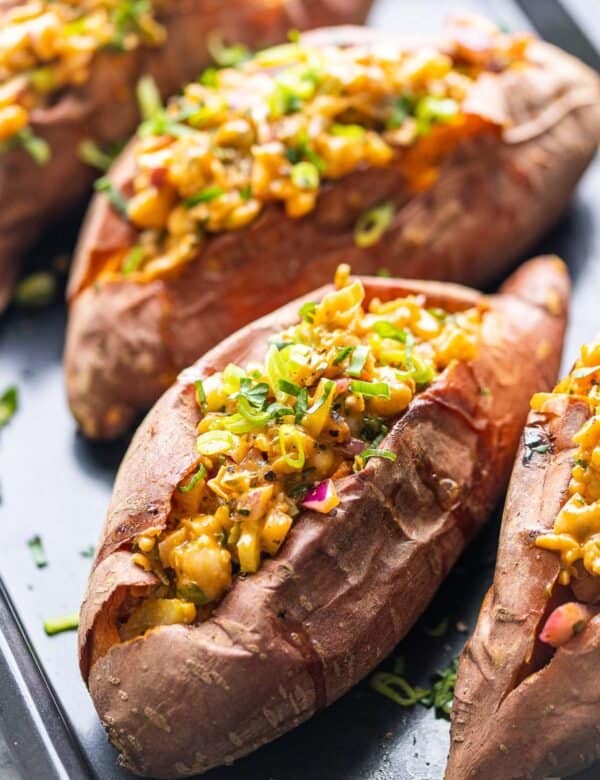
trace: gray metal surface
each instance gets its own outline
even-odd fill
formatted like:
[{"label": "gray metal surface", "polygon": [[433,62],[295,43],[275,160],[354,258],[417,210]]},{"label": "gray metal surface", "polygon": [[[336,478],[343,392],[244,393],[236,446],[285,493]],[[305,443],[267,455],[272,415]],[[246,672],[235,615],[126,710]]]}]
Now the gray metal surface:
[{"label": "gray metal surface", "polygon": [[[65,403],[60,362],[64,332],[64,308],[59,304],[36,313],[11,312],[0,321],[0,391],[13,382],[19,386],[22,406],[10,426],[0,433],[0,476],[3,500],[0,509],[0,574],[9,596],[0,596],[0,698],[0,725],[17,757],[24,778],[85,777],[105,779],[132,777],[115,766],[116,755],[107,743],[77,670],[74,633],[48,638],[43,632],[42,619],[78,610],[90,564],[80,553],[96,541],[110,494],[112,479],[127,442],[109,446],[88,444],[76,432]],[[405,711],[362,685],[304,726],[232,767],[210,773],[211,780],[392,780],[441,780],[448,743],[448,723],[420,706]],[[417,684],[428,684],[433,673],[458,653],[466,636],[452,628],[443,639],[431,639],[424,630],[447,615],[472,627],[481,597],[490,582],[498,521],[494,521],[465,556],[426,615],[396,651],[406,658],[407,676]],[[600,329],[600,210],[597,205],[600,188],[600,165],[598,160],[585,177],[571,210],[563,222],[539,248],[564,255],[574,277],[574,297],[564,365],[573,360],[579,344]],[[370,19],[374,25],[404,33],[440,27],[445,14],[458,4],[452,1],[379,0]],[[521,10],[510,0],[461,0],[460,8],[483,11],[513,28],[529,26]],[[50,565],[36,570],[26,541],[35,534],[42,536]],[[9,780],[17,773],[8,763],[0,743],[0,779]],[[24,643],[8,602],[13,605],[30,644]],[[598,19],[591,18],[588,31],[598,30]]]}]

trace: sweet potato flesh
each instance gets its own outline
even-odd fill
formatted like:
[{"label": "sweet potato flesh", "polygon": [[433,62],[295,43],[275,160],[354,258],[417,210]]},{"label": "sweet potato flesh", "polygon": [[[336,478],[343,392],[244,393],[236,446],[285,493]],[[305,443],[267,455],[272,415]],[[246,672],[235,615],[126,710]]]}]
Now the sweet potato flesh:
[{"label": "sweet potato flesh", "polygon": [[552,394],[538,394],[532,401],[533,408],[542,411],[556,402],[556,396],[564,395],[581,397],[589,403],[591,416],[573,438],[577,447],[567,499],[557,516],[552,531],[539,537],[535,543],[542,548],[555,551],[560,555],[561,563],[560,582],[565,585],[582,576],[582,569],[576,567],[577,562],[581,562],[584,574],[596,577],[600,574],[600,338],[581,348],[580,356],[570,374],[557,385]]},{"label": "sweet potato flesh", "polygon": [[242,367],[231,364],[196,385],[196,399],[201,417],[197,429],[197,464],[176,489],[165,529],[136,537],[133,562],[156,575],[158,583],[154,591],[126,601],[120,613],[121,638],[125,640],[154,626],[172,622],[190,622],[207,617],[229,589],[236,575],[256,572],[264,557],[276,554],[303,508],[327,515],[339,504],[335,480],[363,467],[370,458],[379,458],[383,466],[397,456],[385,448],[385,436],[392,422],[405,411],[415,395],[430,384],[451,362],[471,360],[476,354],[482,314],[477,307],[451,314],[439,309],[428,309],[422,296],[410,296],[386,302],[372,299],[366,311],[363,307],[365,292],[361,282],[350,279],[348,266],[338,268],[336,289],[317,302],[302,305],[299,322],[265,344],[265,361]]},{"label": "sweet potato flesh", "polygon": [[[363,168],[397,165],[405,176],[408,188],[418,192],[434,184],[440,164],[463,138],[495,128],[492,120],[475,114],[466,103],[483,71],[497,72],[524,63],[527,38],[473,23],[457,27],[449,36],[447,49],[422,47],[411,50],[362,44],[313,46],[299,41],[265,50],[234,68],[210,69],[165,108],[142,125],[134,152],[136,172],[116,196],[126,200],[125,217],[136,230],[136,244],[112,257],[103,270],[103,278],[132,276],[142,282],[176,272],[197,256],[209,235],[243,228],[256,219],[267,203],[281,203],[288,217],[299,218],[314,210],[323,182],[337,180]],[[388,203],[378,205],[374,213],[357,220],[356,241],[362,247],[374,243],[392,221]],[[478,30],[478,50],[469,52],[464,43],[465,29]],[[374,222],[376,227],[365,235],[364,226]]]},{"label": "sweet potato flesh", "polygon": [[97,53],[104,49],[130,51],[142,45],[160,45],[167,34],[156,18],[161,2],[139,3],[109,0],[35,0],[34,2],[22,3],[6,12],[0,20],[0,143],[21,143],[41,162],[47,153],[41,140],[35,138],[29,125],[31,111],[49,104],[55,94],[64,87],[82,84],[89,79],[92,60]]}]

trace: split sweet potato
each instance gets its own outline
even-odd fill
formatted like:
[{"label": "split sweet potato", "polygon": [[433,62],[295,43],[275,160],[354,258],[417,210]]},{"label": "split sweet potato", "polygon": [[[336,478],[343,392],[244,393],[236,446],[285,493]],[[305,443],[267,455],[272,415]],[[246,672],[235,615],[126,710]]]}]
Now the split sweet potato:
[{"label": "split sweet potato", "polygon": [[135,541],[164,531],[179,486],[196,471],[198,426],[204,418],[198,407],[198,384],[230,364],[244,365],[264,358],[268,340],[297,321],[299,305],[320,300],[330,288],[323,288],[243,328],[204,356],[165,393],[140,427],[120,468],[82,610],[79,634],[81,669],[101,719],[127,767],[139,774],[162,778],[188,776],[240,757],[297,725],[333,701],[371,671],[410,629],[468,542],[486,520],[504,489],[534,388],[550,388],[558,368],[565,326],[569,284],[565,267],[557,258],[540,258],[527,263],[492,297],[450,284],[363,277],[367,302],[415,295],[429,311],[461,312],[475,306],[482,316],[477,348],[470,360],[454,360],[393,419],[380,445],[384,454],[370,460],[360,469],[330,481],[340,503],[332,513],[306,509],[296,517],[284,544],[255,573],[235,577],[228,592],[213,611],[187,625],[161,625],[127,640],[118,634],[123,606],[158,583],[155,572],[141,568]]},{"label": "split sweet potato", "polygon": [[[600,760],[598,725],[600,693],[596,671],[600,656],[599,581],[593,534],[598,532],[600,513],[598,500],[597,455],[582,456],[580,440],[597,438],[600,424],[597,412],[600,346],[598,340],[582,349],[582,358],[571,374],[549,397],[535,397],[515,464],[505,507],[494,582],[483,602],[477,625],[460,658],[452,718],[452,742],[446,778],[450,780],[539,780],[551,776],[565,777]],[[557,554],[568,546],[568,555]]]}]

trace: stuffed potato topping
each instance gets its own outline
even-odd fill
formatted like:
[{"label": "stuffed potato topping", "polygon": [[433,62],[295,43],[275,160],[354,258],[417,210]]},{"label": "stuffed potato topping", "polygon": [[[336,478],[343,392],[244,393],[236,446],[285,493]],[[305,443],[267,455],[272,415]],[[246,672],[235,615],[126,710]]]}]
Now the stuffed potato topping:
[{"label": "stuffed potato topping", "polygon": [[339,268],[336,288],[326,287],[240,330],[185,371],[152,410],[134,438],[120,470],[81,615],[80,666],[102,720],[128,767],[156,778],[187,776],[240,757],[298,724],[334,700],[370,671],[411,627],[466,544],[487,517],[503,488],[534,386],[550,387],[557,369],[564,330],[568,291],[566,268],[554,257],[527,263],[496,297],[445,284],[372,278],[348,278],[348,268]]},{"label": "stuffed potato topping", "polygon": [[364,0],[352,0],[342,8],[337,3],[276,0],[236,0],[227,4],[209,0],[0,0],[0,269],[0,310],[8,302],[22,253],[36,241],[46,227],[78,207],[97,174],[92,166],[107,166],[118,145],[126,141],[139,120],[135,94],[138,81],[145,73],[153,76],[163,96],[173,93],[209,63],[212,54],[230,56],[219,40],[234,40],[258,46],[284,38],[288,29],[345,21],[362,22],[370,4]]},{"label": "stuffed potato topping", "polygon": [[66,376],[71,408],[85,434],[107,439],[125,430],[183,368],[225,334],[329,278],[342,257],[360,272],[373,273],[383,267],[386,273],[482,283],[495,277],[558,216],[600,138],[600,91],[596,75],[566,55],[523,34],[505,34],[482,20],[457,19],[435,45],[401,46],[372,31],[356,28],[322,30],[260,53],[239,67],[207,72],[146,123],[102,185],[83,230],[70,286],[71,312],[66,355]]},{"label": "stuffed potato topping", "polygon": [[466,647],[459,666],[453,718],[453,736],[447,780],[533,778],[571,774],[600,760],[596,730],[600,708],[596,671],[600,653],[600,355],[599,338],[583,346],[571,373],[550,392],[534,394],[521,448],[514,470],[504,516],[494,585],[486,597],[474,635]]}]

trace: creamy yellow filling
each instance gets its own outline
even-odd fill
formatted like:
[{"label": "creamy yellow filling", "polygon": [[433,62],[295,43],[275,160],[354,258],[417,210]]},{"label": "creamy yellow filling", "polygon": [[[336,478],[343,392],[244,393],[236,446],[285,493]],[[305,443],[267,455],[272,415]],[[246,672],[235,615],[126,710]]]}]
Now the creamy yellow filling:
[{"label": "creamy yellow filling", "polygon": [[302,509],[308,508],[327,516],[339,503],[334,481],[363,468],[372,457],[391,463],[397,456],[379,446],[394,420],[406,409],[415,394],[427,387],[450,362],[470,360],[476,354],[481,320],[478,307],[455,313],[428,308],[423,296],[410,296],[385,302],[375,299],[364,307],[365,291],[360,281],[349,279],[349,268],[341,266],[336,277],[338,287],[319,302],[305,304],[300,311],[301,321],[274,337],[265,348],[265,361],[244,366],[230,365],[195,386],[201,418],[198,424],[196,468],[180,484],[173,497],[172,511],[164,531],[137,537],[133,561],[157,575],[162,584],[131,613],[121,632],[124,639],[140,633],[140,626],[189,621],[194,604],[194,619],[206,617],[231,586],[234,576],[257,571],[263,559],[277,553]]},{"label": "creamy yellow filling", "polygon": [[575,573],[574,564],[580,560],[586,571],[594,575],[600,575],[600,339],[582,347],[580,355],[571,373],[557,385],[552,394],[537,394],[532,400],[532,409],[543,411],[556,395],[576,396],[586,401],[590,405],[591,416],[573,438],[577,447],[567,500],[557,516],[552,532],[538,537],[536,544],[540,547],[558,552],[561,560],[560,583],[567,585]]},{"label": "creamy yellow filling", "polygon": [[[414,51],[387,44],[313,47],[296,41],[263,51],[234,68],[210,69],[141,127],[135,153],[137,167],[131,192],[119,208],[139,232],[136,247],[112,259],[108,271],[127,274],[144,274],[146,279],[168,273],[192,260],[210,233],[239,229],[254,221],[268,202],[282,202],[288,217],[299,218],[313,211],[324,180],[336,180],[362,168],[387,166],[399,159],[410,185],[417,191],[433,184],[440,161],[462,139],[494,123],[470,113],[465,103],[479,74],[487,68],[496,72],[523,63],[528,37],[520,35],[508,35],[485,23],[465,22],[460,29],[465,38],[477,39],[475,52],[460,43],[461,33],[449,38],[447,50],[421,46]],[[357,243],[362,246],[381,236],[392,218],[378,213],[379,227],[374,234],[364,222],[357,225]]]}]

